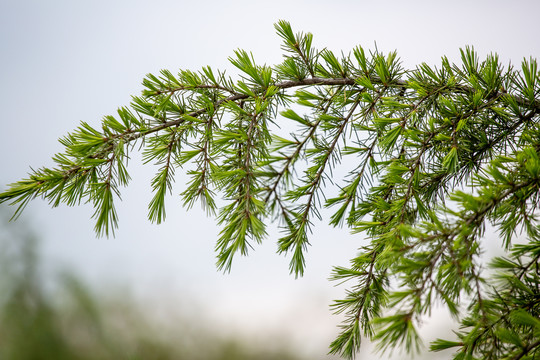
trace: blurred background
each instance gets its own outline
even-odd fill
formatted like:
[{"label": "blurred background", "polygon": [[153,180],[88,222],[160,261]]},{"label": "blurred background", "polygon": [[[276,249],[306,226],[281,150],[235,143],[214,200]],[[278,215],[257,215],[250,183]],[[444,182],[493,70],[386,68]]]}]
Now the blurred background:
[{"label": "blurred background", "polygon": [[[1,204],[0,359],[17,359],[225,359],[256,358],[325,359],[329,343],[337,335],[340,318],[329,311],[331,300],[340,298],[345,290],[327,281],[333,265],[346,265],[365,240],[360,236],[316,222],[307,259],[307,274],[298,280],[288,274],[288,258],[276,254],[277,230],[271,226],[268,240],[245,257],[237,257],[230,274],[219,273],[215,267],[214,247],[220,228],[200,210],[184,211],[179,196],[186,178],[177,170],[177,185],[168,201],[167,220],[159,226],[146,221],[147,205],[151,199],[150,182],[156,167],[141,164],[140,155],[133,152],[129,170],[133,180],[117,204],[121,224],[114,238],[95,238],[91,206],[51,208],[39,199],[31,203],[18,221],[6,223],[15,209]],[[272,25],[280,19],[289,20],[295,30],[314,33],[314,46],[347,53],[356,45],[387,52],[397,50],[405,67],[411,68],[420,63],[438,64],[442,55],[459,62],[459,48],[472,44],[482,57],[491,52],[499,53],[502,63],[518,65],[524,57],[540,58],[538,1],[498,1],[302,1],[143,1],[1,0],[0,5],[0,123],[0,192],[10,183],[25,177],[29,169],[52,165],[51,156],[63,150],[57,140],[84,120],[93,125],[140,93],[142,78],[148,73],[158,73],[160,69],[199,69],[206,65],[235,74],[227,59],[237,47],[253,52],[256,62],[272,65],[281,61],[280,41]],[[445,314],[436,312],[421,328],[426,342],[452,332]],[[494,236],[487,235],[485,250],[488,255],[496,253],[499,244]],[[360,359],[379,358],[380,354],[371,355],[372,346],[366,342]]]}]

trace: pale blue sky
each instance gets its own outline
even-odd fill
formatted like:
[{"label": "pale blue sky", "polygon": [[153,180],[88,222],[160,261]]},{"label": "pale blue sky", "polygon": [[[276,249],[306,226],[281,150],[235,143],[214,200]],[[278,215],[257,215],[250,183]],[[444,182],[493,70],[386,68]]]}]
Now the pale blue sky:
[{"label": "pale blue sky", "polygon": [[[272,25],[279,19],[290,20],[295,30],[313,32],[317,47],[347,52],[358,43],[372,49],[375,42],[381,51],[397,50],[405,65],[412,66],[423,61],[434,65],[444,54],[457,61],[460,47],[472,45],[483,55],[492,51],[499,53],[503,61],[518,64],[524,56],[540,58],[539,21],[540,6],[537,1],[228,1],[115,1],[3,0],[0,4],[0,90],[1,125],[0,189],[26,175],[29,169],[51,164],[51,155],[62,150],[57,140],[83,120],[96,125],[102,117],[129,103],[131,95],[139,95],[141,80],[146,73],[166,68],[174,72],[178,68],[198,70],[203,65],[231,69],[226,60],[237,47],[252,51],[257,62],[273,64],[281,60],[280,43]],[[317,354],[324,353],[328,342],[336,332],[337,318],[330,315],[327,306],[331,300],[340,296],[342,289],[335,289],[327,280],[332,265],[345,265],[363,240],[319,223],[312,240],[306,277],[297,281],[288,275],[288,260],[275,254],[276,232],[248,258],[238,258],[230,275],[222,275],[215,270],[213,249],[219,228],[199,210],[185,214],[177,197],[170,197],[167,222],[159,226],[146,222],[146,209],[150,197],[149,184],[155,168],[141,165],[135,155],[130,168],[134,181],[123,193],[123,202],[118,204],[120,227],[115,238],[98,239],[94,237],[90,206],[51,209],[40,200],[31,203],[23,217],[38,226],[49,267],[68,266],[96,286],[126,282],[139,296],[166,298],[173,304],[186,294],[202,307],[201,314],[238,329],[281,331],[295,341],[303,342]]]}]

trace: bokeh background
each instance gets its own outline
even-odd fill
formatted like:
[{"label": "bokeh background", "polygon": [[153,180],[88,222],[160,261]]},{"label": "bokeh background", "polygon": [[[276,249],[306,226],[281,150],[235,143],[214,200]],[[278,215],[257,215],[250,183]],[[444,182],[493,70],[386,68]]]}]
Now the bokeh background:
[{"label": "bokeh background", "polygon": [[[492,51],[498,53],[503,63],[518,66],[524,57],[540,58],[539,1],[445,1],[268,1],[74,0],[0,0],[0,191],[26,175],[29,169],[52,165],[51,156],[63,149],[57,140],[84,120],[93,125],[140,93],[143,76],[164,69],[199,69],[205,65],[235,73],[227,59],[238,47],[252,52],[258,63],[274,64],[281,61],[280,41],[272,25],[280,19],[289,20],[295,30],[314,33],[314,46],[347,53],[357,44],[386,53],[396,49],[406,68],[424,62],[435,65],[443,54],[458,63],[460,47],[474,46],[481,58]],[[4,295],[0,297],[3,314],[30,311],[10,308],[11,303],[26,304],[15,289],[29,285],[32,290],[23,293],[43,300],[59,335],[74,338],[79,350],[87,346],[111,349],[112,358],[121,358],[143,340],[167,350],[161,358],[180,358],[178,354],[210,358],[230,352],[233,358],[278,354],[315,359],[331,358],[326,355],[328,345],[338,331],[339,317],[331,314],[328,305],[343,294],[344,287],[336,287],[327,280],[333,265],[345,265],[365,240],[361,236],[317,222],[307,257],[307,274],[298,280],[288,274],[288,258],[276,254],[277,231],[272,227],[267,241],[246,257],[237,257],[230,274],[216,271],[214,247],[220,228],[201,210],[184,211],[178,195],[186,178],[178,170],[177,185],[168,201],[167,221],[157,226],[146,221],[147,205],[151,199],[150,182],[156,167],[141,164],[140,156],[134,153],[129,169],[133,180],[117,204],[121,224],[114,238],[95,238],[91,206],[50,208],[44,200],[34,200],[16,223],[2,224],[3,258],[21,260],[1,262],[12,269],[3,272]],[[436,313],[422,328],[426,341],[450,333],[450,325],[444,314]],[[487,234],[486,254],[496,254],[499,243]],[[0,216],[6,220],[15,209],[0,205]],[[367,343],[361,358],[371,358],[371,346]],[[149,353],[139,352],[140,359],[160,352],[153,347]],[[104,336],[86,329],[102,327]],[[10,320],[3,316],[0,333]],[[219,350],[208,350],[211,343]]]}]

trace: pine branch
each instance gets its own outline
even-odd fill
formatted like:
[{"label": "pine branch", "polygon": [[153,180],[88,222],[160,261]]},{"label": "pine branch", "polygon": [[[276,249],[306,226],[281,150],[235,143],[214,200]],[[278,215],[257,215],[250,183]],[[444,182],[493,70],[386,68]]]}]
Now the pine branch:
[{"label": "pine branch", "polygon": [[[370,240],[351,261],[350,267],[335,267],[331,279],[354,284],[342,300],[335,301],[333,310],[347,314],[340,333],[329,351],[352,359],[358,351],[362,334],[378,342],[378,348],[384,350],[403,346],[411,353],[421,342],[415,327],[439,299],[462,325],[458,341],[438,340],[430,347],[436,351],[458,346],[457,358],[528,358],[539,352],[538,291],[540,172],[540,74],[535,59],[523,60],[521,69],[503,68],[495,54],[481,62],[471,47],[461,51],[461,64],[456,66],[443,57],[440,69],[421,64],[410,70],[403,69],[395,51],[385,55],[377,51],[368,54],[359,46],[349,55],[337,56],[330,51],[312,48],[312,34],[294,33],[289,23],[281,20],[275,27],[283,41],[284,61],[274,67],[256,65],[253,55],[239,49],[229,60],[240,72],[237,82],[206,67],[199,72],[181,70],[176,76],[164,69],[158,76],[146,75],[142,96],[133,98],[131,109],[119,108],[117,116],[105,116],[99,130],[83,122],[76,130],[60,140],[66,151],[53,157],[57,167],[38,169],[0,194],[0,201],[18,205],[15,216],[34,198],[43,197],[53,206],[78,204],[84,199],[94,205],[97,234],[107,234],[118,225],[113,201],[120,196],[119,188],[128,184],[127,152],[141,142],[144,162],[153,162],[159,167],[151,185],[155,194],[149,206],[149,219],[160,222],[165,216],[165,198],[178,167],[186,166],[190,180],[182,195],[185,207],[191,207],[198,198],[213,216],[218,196],[225,201],[216,218],[223,227],[216,245],[218,269],[230,270],[235,253],[246,255],[253,242],[261,242],[266,236],[266,219],[279,218],[286,233],[278,242],[278,252],[292,251],[290,269],[297,277],[303,274],[313,216],[322,218],[321,206],[338,208],[328,221],[334,226],[345,224],[354,232],[367,234]],[[495,282],[485,282],[480,241],[490,221],[511,258],[496,258],[490,266],[499,271]],[[291,124],[298,130],[282,138],[277,128]],[[529,242],[522,245],[512,243],[521,228]],[[290,104],[308,110],[305,116],[290,108]],[[326,195],[337,189],[338,196],[327,200]],[[348,175],[340,180],[341,169]],[[464,298],[471,303],[463,308]]]}]

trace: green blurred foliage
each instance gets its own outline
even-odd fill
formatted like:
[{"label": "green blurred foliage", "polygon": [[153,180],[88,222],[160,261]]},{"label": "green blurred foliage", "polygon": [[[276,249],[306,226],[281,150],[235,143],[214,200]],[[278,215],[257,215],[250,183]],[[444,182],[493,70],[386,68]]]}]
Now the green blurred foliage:
[{"label": "green blurred foliage", "polygon": [[[42,275],[37,240],[20,222],[16,226],[6,222],[0,211],[3,224],[0,230],[0,359],[21,360],[62,360],[66,359],[94,360],[123,359],[130,360],[207,359],[223,360],[232,359],[299,359],[277,343],[272,350],[258,348],[242,339],[233,337],[225,339],[190,320],[175,324],[175,328],[164,327],[151,319],[147,311],[137,306],[127,297],[96,295],[74,275],[61,275],[51,281]],[[44,284],[54,283],[51,287]]]}]

